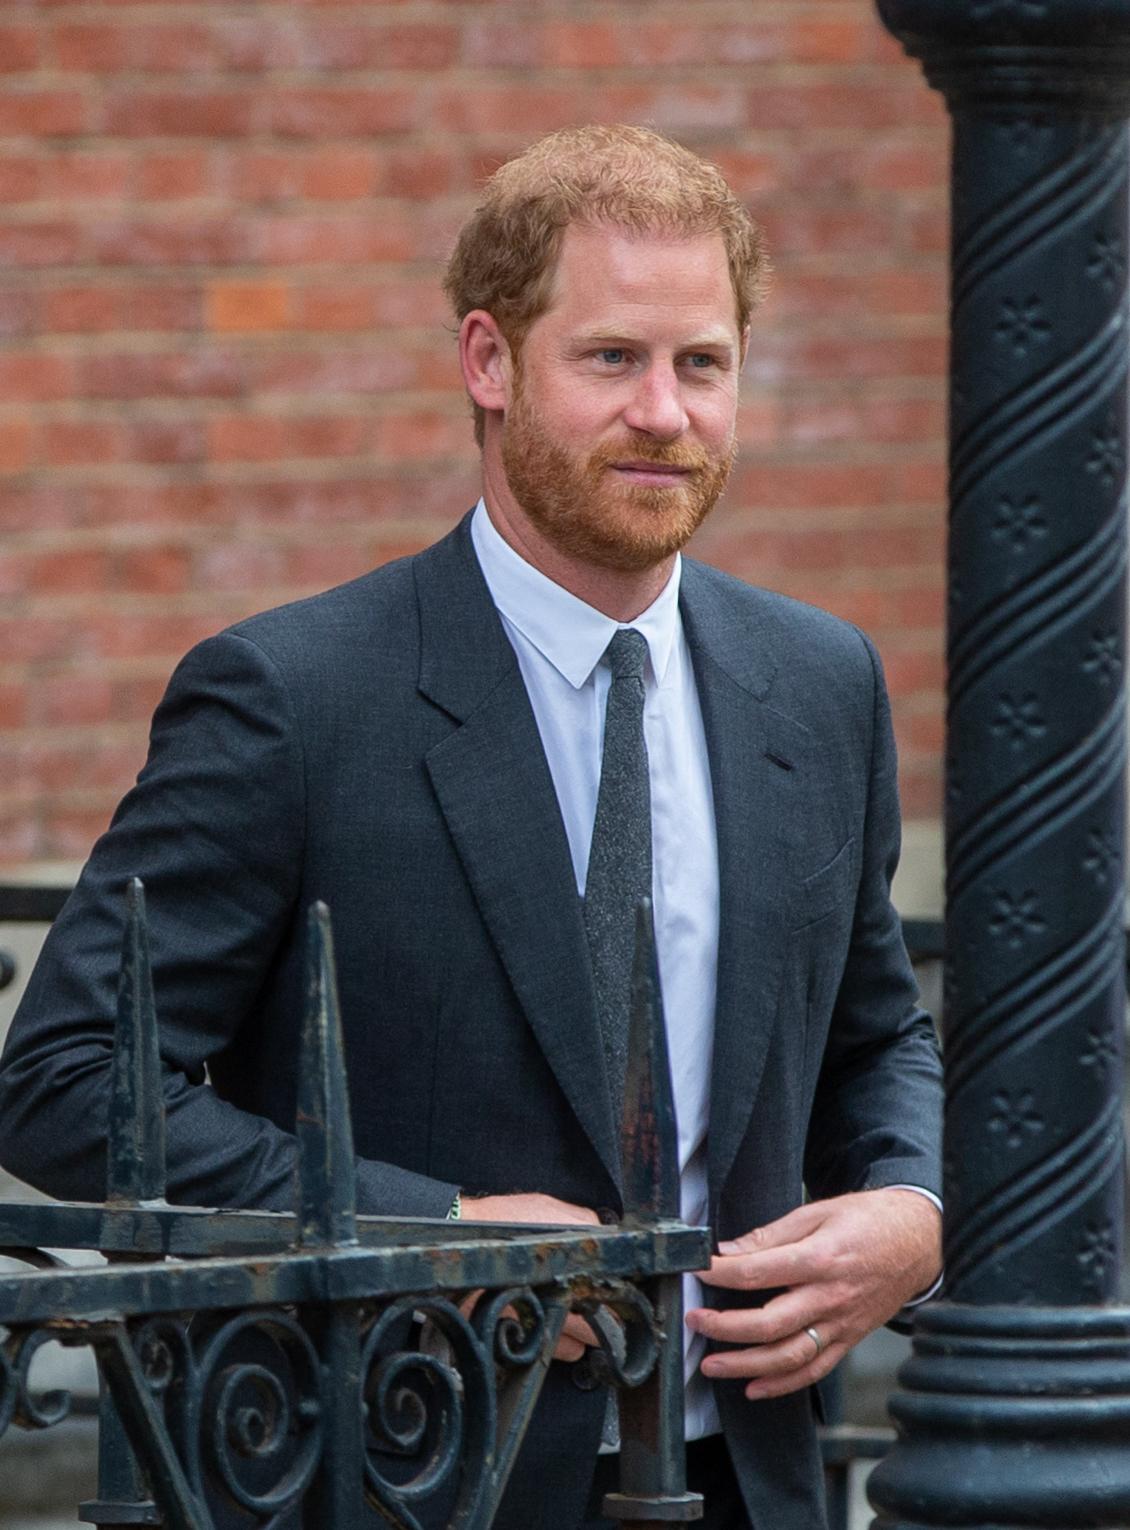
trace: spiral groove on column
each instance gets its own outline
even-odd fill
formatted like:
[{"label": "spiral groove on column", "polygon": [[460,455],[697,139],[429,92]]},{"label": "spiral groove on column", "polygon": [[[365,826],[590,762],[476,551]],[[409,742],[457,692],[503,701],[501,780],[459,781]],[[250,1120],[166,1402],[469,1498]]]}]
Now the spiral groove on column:
[{"label": "spiral groove on column", "polygon": [[951,477],[947,889],[947,1142],[964,1145],[962,1163],[947,1153],[947,1289],[954,1300],[1007,1300],[1017,1292],[1063,1304],[1112,1296],[1121,1224],[1119,1138],[1111,1129],[1107,1076],[1084,1062],[1086,1038],[1097,1033],[1116,1053],[1121,1039],[1121,969],[1110,931],[1112,863],[1120,858],[1125,727],[1122,683],[1125,589],[1126,135],[1111,128],[980,112],[962,117],[956,129]]}]

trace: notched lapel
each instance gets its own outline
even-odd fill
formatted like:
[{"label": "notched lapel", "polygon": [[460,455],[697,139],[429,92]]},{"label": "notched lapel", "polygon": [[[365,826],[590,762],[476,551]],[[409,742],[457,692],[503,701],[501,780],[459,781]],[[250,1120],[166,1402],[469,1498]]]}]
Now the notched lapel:
[{"label": "notched lapel", "polygon": [[435,794],[488,929],[525,1014],[564,1093],[614,1183],[619,1184],[619,1155],[598,1028],[588,953],[567,839],[537,726],[518,666],[481,576],[465,524],[421,560],[417,576],[421,618],[420,690],[461,724],[427,753],[426,764]]},{"label": "notched lapel", "polygon": [[768,704],[776,674],[768,644],[759,644],[757,632],[736,629],[696,583],[685,584],[684,619],[693,658],[710,760],[719,853],[720,912],[716,1010],[709,1133],[709,1169],[712,1203],[716,1203],[748,1126],[778,1011],[778,1001],[788,937],[790,888],[805,835],[803,813],[805,769],[813,741],[809,731]]}]

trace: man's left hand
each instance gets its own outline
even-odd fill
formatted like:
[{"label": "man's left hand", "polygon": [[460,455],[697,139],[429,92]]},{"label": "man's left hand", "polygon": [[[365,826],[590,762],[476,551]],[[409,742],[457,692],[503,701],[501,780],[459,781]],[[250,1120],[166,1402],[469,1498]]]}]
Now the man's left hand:
[{"label": "man's left hand", "polygon": [[743,1347],[710,1354],[702,1361],[702,1373],[711,1379],[750,1378],[745,1393],[750,1400],[777,1397],[820,1380],[865,1335],[893,1317],[906,1302],[929,1288],[941,1267],[941,1217],[928,1197],[903,1189],[881,1189],[812,1202],[729,1243],[722,1244],[709,1269],[698,1275],[705,1285],[748,1291],[786,1287],[763,1306],[723,1311],[701,1308],[687,1312],[688,1327],[712,1339]]}]

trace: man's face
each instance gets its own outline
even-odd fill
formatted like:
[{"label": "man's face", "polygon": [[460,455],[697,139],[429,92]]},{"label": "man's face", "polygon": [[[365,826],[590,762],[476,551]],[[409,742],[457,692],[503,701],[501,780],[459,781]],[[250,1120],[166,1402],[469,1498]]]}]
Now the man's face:
[{"label": "man's face", "polygon": [[502,442],[502,461],[509,489],[532,525],[560,551],[600,568],[640,571],[656,566],[682,546],[720,496],[732,465],[741,344],[724,244],[719,234],[690,237],[635,235],[607,226],[571,226],[565,233],[550,309],[531,325],[516,359]]}]

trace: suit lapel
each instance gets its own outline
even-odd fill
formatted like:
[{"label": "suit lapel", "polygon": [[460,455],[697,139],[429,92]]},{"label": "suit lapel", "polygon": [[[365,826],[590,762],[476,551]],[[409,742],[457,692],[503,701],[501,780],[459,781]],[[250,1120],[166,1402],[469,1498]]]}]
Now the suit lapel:
[{"label": "suit lapel", "polygon": [[684,567],[682,613],[694,664],[710,760],[719,856],[720,906],[718,973],[709,1134],[709,1166],[712,1212],[748,1126],[777,1012],[779,990],[787,943],[789,887],[803,830],[795,803],[797,775],[812,742],[807,730],[766,703],[776,679],[771,631],[758,631],[745,590],[740,606],[708,572],[689,562]]},{"label": "suit lapel", "polygon": [[567,839],[533,712],[516,661],[477,564],[470,539],[468,517],[456,531],[415,561],[421,628],[420,692],[461,724],[427,753],[426,764],[436,796],[488,929],[522,1007],[555,1076],[614,1183],[619,1184],[619,1155],[598,1029],[588,953]]}]

